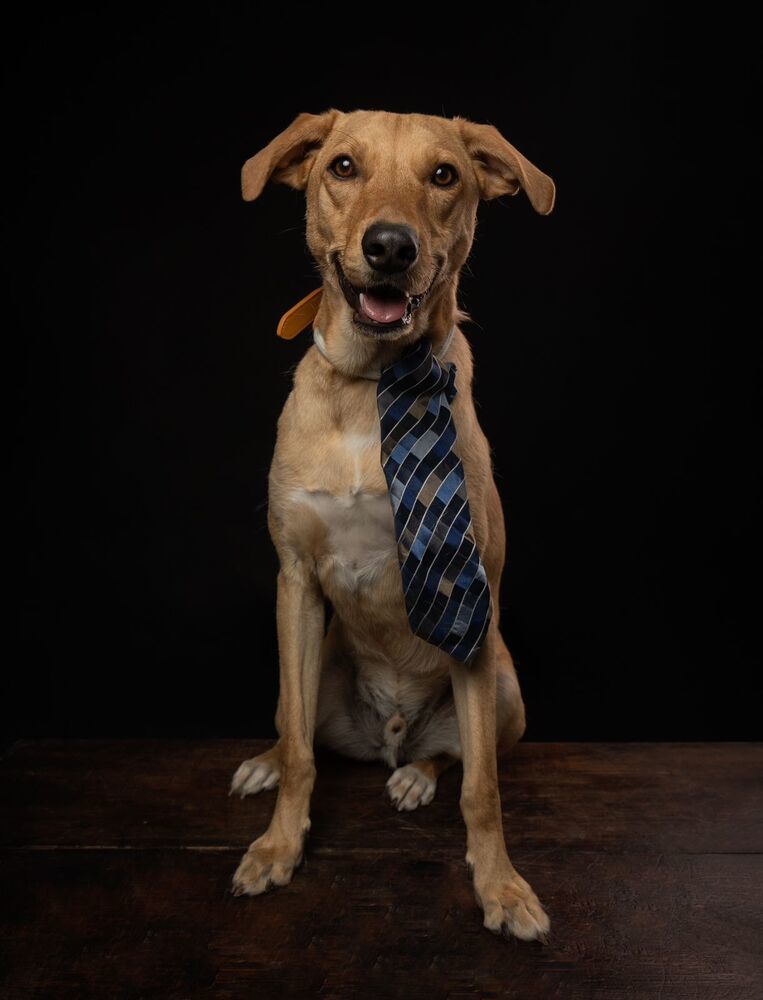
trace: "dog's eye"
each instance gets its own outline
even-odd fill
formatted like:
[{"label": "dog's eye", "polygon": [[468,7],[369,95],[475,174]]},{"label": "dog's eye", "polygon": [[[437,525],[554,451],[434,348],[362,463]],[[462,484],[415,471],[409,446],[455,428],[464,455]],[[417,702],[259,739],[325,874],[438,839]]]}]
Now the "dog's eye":
[{"label": "dog's eye", "polygon": [[338,177],[345,179],[355,176],[357,174],[354,163],[350,157],[342,155],[336,158],[330,165],[329,169]]},{"label": "dog's eye", "polygon": [[456,183],[458,179],[458,174],[455,168],[451,165],[446,163],[438,166],[431,178],[433,184],[442,187],[449,187]]}]

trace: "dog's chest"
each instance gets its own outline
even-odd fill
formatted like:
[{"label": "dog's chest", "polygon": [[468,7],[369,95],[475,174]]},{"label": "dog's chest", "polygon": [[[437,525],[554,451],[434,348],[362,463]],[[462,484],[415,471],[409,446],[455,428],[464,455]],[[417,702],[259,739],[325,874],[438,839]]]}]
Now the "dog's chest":
[{"label": "dog's chest", "polygon": [[324,489],[315,485],[292,488],[291,499],[304,512],[306,508],[319,520],[324,529],[316,556],[320,577],[330,590],[361,591],[376,584],[392,559],[397,567],[397,554],[392,507],[380,463],[380,437],[377,429],[371,434],[348,432],[337,436],[326,459],[326,481]]}]

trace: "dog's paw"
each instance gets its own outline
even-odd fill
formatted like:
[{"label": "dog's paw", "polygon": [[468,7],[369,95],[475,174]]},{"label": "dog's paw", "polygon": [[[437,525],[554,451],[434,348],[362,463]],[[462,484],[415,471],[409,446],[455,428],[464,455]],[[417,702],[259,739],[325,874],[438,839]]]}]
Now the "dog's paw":
[{"label": "dog's paw", "polygon": [[476,896],[484,915],[483,925],[493,932],[508,937],[512,935],[523,940],[538,940],[547,944],[550,926],[550,921],[535,893],[527,882],[509,864],[502,876],[482,880],[475,874],[474,884]]},{"label": "dog's paw", "polygon": [[436,780],[427,775],[414,765],[410,764],[397,769],[387,781],[386,786],[390,799],[397,807],[398,811],[410,811],[421,805],[427,805],[432,801],[436,788]]},{"label": "dog's paw", "polygon": [[304,850],[304,837],[301,847],[292,847],[283,842],[273,842],[266,833],[252,843],[240,863],[233,877],[231,890],[234,896],[263,894],[276,886],[285,886],[291,881],[294,871],[302,861]]},{"label": "dog's paw", "polygon": [[280,776],[280,764],[277,749],[273,748],[263,754],[245,761],[239,766],[232,779],[229,795],[238,794],[242,797],[255,794],[261,791],[274,788],[278,783]]}]

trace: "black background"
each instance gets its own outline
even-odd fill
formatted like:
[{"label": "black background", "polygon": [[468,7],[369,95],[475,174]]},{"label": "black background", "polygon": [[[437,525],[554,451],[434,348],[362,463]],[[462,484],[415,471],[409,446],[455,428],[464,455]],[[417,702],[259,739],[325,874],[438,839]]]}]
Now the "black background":
[{"label": "black background", "polygon": [[657,7],[538,5],[502,12],[382,8],[363,27],[352,4],[278,14],[268,30],[256,13],[218,6],[117,16],[94,10],[30,20],[8,44],[5,213],[13,228],[8,311],[6,379],[18,396],[9,548],[21,554],[12,581],[12,631],[19,639],[5,667],[5,738],[39,735],[272,735],[277,683],[274,552],[266,526],[266,486],[277,418],[310,333],[286,344],[274,336],[280,314],[317,285],[304,240],[304,196],[272,184],[253,205],[240,200],[240,166],[302,111],[367,108],[465,117],[492,123],[558,184],[557,209],[542,219],[522,195],[480,205],[478,236],[460,287],[475,355],[477,412],[492,444],[508,530],[508,559],[501,597],[504,634],[515,656],[528,710],[528,739],[746,739],[756,735],[758,557],[753,548],[757,513],[756,314],[745,320],[743,296],[757,282],[746,227],[756,190],[744,25],[714,21],[710,38],[688,41],[685,25],[663,25]]}]

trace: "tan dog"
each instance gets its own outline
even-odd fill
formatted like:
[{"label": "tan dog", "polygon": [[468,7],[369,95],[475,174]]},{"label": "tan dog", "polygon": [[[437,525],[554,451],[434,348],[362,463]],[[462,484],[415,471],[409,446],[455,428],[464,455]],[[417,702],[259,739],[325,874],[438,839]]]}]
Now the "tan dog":
[{"label": "tan dog", "polygon": [[[496,755],[510,748],[525,732],[524,708],[512,659],[499,630],[498,596],[505,551],[504,519],[493,475],[490,446],[478,422],[471,392],[472,350],[457,324],[469,318],[457,306],[457,281],[474,239],[478,201],[524,190],[537,212],[546,215],[554,208],[554,182],[523,157],[493,126],[426,115],[331,109],[320,115],[303,114],[242,167],[243,198],[255,200],[270,179],[307,191],[307,241],[323,278],[323,294],[314,325],[323,342],[310,346],[295,371],[293,388],[281,412],[269,481],[269,529],[280,560],[276,597],[281,686],[275,723],[280,737],[271,750],[240,765],[230,791],[247,795],[279,785],[270,828],[250,845],[233,878],[234,894],[255,894],[289,882],[303,855],[315,774],[313,740],[356,758],[384,760],[394,770],[387,789],[400,810],[430,803],[439,773],[460,758],[464,763],[460,804],[467,828],[467,859],[486,927],[526,939],[545,938],[550,923],[533,890],[511,865],[504,843]],[[435,354],[456,364],[458,392],[452,405],[476,539],[492,591],[494,612],[485,642],[469,667],[412,633],[405,609],[390,500],[380,458],[380,436],[374,373],[424,333],[431,338]],[[329,598],[334,612],[325,631],[324,596]]]}]

